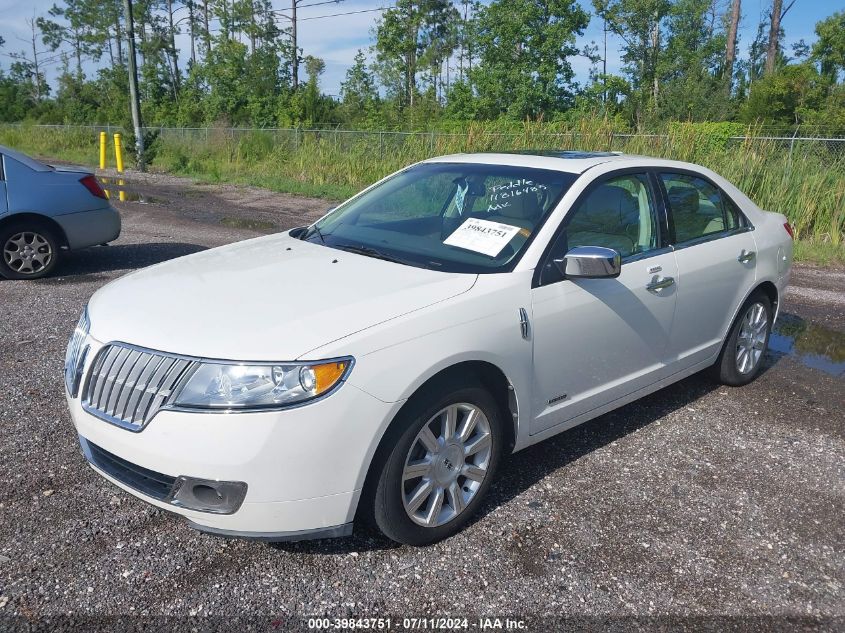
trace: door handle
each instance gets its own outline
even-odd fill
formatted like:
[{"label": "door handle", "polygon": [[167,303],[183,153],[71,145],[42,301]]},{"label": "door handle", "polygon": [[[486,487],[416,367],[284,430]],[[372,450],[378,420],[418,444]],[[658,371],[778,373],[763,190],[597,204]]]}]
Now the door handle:
[{"label": "door handle", "polygon": [[675,279],[672,277],[662,277],[655,276],[651,282],[647,284],[646,289],[649,291],[659,291],[667,288],[675,284]]},{"label": "door handle", "polygon": [[753,261],[756,255],[755,251],[747,251],[743,249],[737,259],[741,263],[747,263]]}]

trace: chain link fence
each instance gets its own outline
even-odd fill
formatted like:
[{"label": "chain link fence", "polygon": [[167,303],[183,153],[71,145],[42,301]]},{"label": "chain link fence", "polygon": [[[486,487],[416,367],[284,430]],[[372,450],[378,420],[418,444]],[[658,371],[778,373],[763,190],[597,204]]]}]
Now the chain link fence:
[{"label": "chain link fence", "polygon": [[[431,131],[431,132],[290,128],[206,127],[146,127],[144,132],[156,134],[161,139],[182,141],[186,143],[236,141],[249,137],[292,149],[311,143],[327,144],[338,150],[362,149],[381,158],[405,150],[411,145],[417,150],[424,149],[431,155],[453,152],[472,151],[516,151],[521,150],[580,149],[659,154],[670,151],[673,137],[667,134],[617,133],[586,134],[578,131],[566,132],[545,131],[541,128],[528,128],[522,132],[493,132],[473,130],[464,133]],[[836,162],[845,162],[845,138],[794,136],[734,136],[723,139],[727,149],[744,145],[764,149],[769,152],[782,152],[790,157],[816,156]],[[120,125],[56,125],[2,124],[48,130],[75,132],[90,131],[93,137],[102,130],[110,134],[125,131]]]},{"label": "chain link fence", "polygon": [[[593,149],[624,152],[650,147],[656,150],[666,149],[672,138],[669,134],[612,133],[603,135],[599,140],[595,134],[586,139],[582,132],[544,132],[540,128],[525,132],[401,132],[382,130],[360,130],[288,128],[206,127],[156,127],[144,127],[145,132],[157,134],[161,139],[205,142],[227,140],[236,141],[248,136],[268,137],[275,144],[295,148],[309,142],[329,143],[339,149],[364,145],[382,157],[409,144],[419,147],[427,144],[432,154],[445,149],[456,151],[508,151],[523,149],[584,149],[585,142]],[[835,160],[845,160],[845,138],[797,136],[732,136],[727,138],[727,147],[746,144],[765,146],[770,151],[774,149],[792,155],[817,155],[830,157]],[[89,131],[93,134],[103,131],[109,134],[124,131],[122,127],[113,125],[52,125],[2,124],[9,126],[21,126],[43,129]],[[598,142],[604,147],[595,147]]]}]

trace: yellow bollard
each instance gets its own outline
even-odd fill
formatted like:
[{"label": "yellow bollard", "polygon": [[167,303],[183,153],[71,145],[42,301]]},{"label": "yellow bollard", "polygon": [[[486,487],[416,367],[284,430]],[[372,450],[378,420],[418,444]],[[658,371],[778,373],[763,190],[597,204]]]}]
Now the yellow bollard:
[{"label": "yellow bollard", "polygon": [[118,182],[118,186],[120,187],[119,192],[119,200],[121,201],[125,201],[126,199],[126,193],[123,187],[125,183],[124,183],[123,179],[119,179]]},{"label": "yellow bollard", "polygon": [[117,171],[121,174],[124,170],[124,166],[123,161],[121,139],[121,133],[114,133],[114,147],[116,162]]},{"label": "yellow bollard", "polygon": [[103,170],[106,168],[107,139],[107,134],[102,130],[99,135],[99,139],[100,143],[99,148],[99,157],[100,169]]}]

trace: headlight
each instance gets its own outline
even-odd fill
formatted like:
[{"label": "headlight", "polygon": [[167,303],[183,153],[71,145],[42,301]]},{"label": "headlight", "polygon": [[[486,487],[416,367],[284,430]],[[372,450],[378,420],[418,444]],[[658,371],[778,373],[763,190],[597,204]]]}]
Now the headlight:
[{"label": "headlight", "polygon": [[82,370],[89,347],[85,343],[90,328],[90,324],[87,307],[86,305],[69,341],[66,353],[64,369],[65,383],[68,393],[73,397],[77,397]]},{"label": "headlight", "polygon": [[178,407],[214,409],[250,409],[277,408],[300,403],[325,395],[340,384],[344,380],[352,365],[352,359],[347,358],[306,364],[287,363],[283,364],[231,364],[203,361],[179,391],[172,404]]}]

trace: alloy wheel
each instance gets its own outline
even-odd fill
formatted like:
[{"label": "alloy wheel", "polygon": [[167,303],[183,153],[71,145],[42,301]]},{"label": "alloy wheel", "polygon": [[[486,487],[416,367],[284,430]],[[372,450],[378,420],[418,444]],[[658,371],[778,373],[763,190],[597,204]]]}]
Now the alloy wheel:
[{"label": "alloy wheel", "polygon": [[754,303],[748,309],[743,317],[740,331],[737,339],[736,358],[737,370],[742,374],[749,374],[756,368],[765,349],[768,332],[768,313],[763,303]]},{"label": "alloy wheel", "polygon": [[25,275],[34,275],[45,269],[53,259],[53,250],[48,240],[41,234],[31,231],[24,231],[13,235],[9,237],[3,247],[3,254],[6,265],[14,272]]},{"label": "alloy wheel", "polygon": [[421,429],[412,443],[404,464],[401,487],[403,503],[406,513],[415,523],[424,527],[438,527],[451,521],[461,514],[475,497],[488,474],[493,447],[490,423],[480,407],[467,403],[450,404],[432,417]]}]

